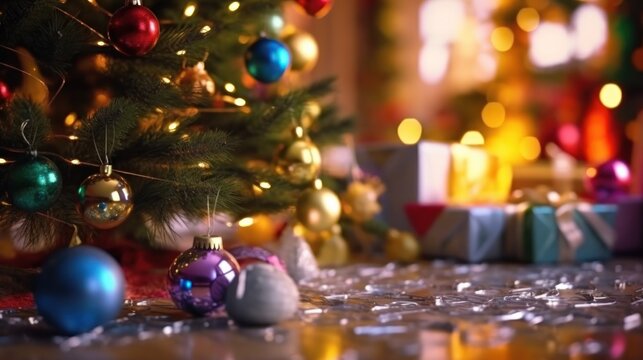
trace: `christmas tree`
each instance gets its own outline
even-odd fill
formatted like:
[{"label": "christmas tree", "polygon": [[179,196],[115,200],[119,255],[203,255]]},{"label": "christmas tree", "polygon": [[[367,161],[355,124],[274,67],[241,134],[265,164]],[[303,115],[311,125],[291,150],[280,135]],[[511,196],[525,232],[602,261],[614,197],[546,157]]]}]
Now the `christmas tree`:
[{"label": "christmas tree", "polygon": [[[352,126],[350,119],[339,119],[333,105],[319,106],[332,88],[332,79],[295,89],[288,85],[289,72],[306,69],[315,58],[303,58],[279,41],[283,24],[280,14],[281,0],[213,1],[168,1],[76,0],[7,0],[0,5],[0,175],[3,193],[0,209],[0,228],[11,229],[32,244],[67,241],[72,230],[77,229],[82,240],[89,242],[104,230],[144,228],[153,243],[172,235],[172,220],[202,218],[214,207],[234,220],[253,214],[281,211],[293,205],[304,189],[310,188],[319,175],[319,146],[335,141]],[[330,8],[328,2],[321,8],[303,7],[310,15],[321,15]]]}]

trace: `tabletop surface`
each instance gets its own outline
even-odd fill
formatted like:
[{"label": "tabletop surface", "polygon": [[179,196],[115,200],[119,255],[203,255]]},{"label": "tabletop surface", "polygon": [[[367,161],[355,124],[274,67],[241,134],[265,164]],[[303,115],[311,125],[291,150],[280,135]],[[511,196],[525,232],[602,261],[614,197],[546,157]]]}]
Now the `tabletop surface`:
[{"label": "tabletop surface", "polygon": [[267,328],[240,328],[228,319],[223,311],[206,318],[194,318],[182,313],[167,299],[147,299],[127,300],[120,318],[89,333],[71,337],[57,336],[32,309],[0,309],[0,359],[231,359],[544,359],[643,359],[643,260],[620,260],[604,264],[592,263],[578,265],[536,266],[509,264],[487,265],[464,265],[447,262],[420,263],[407,266],[363,264],[324,270],[320,277],[300,283],[301,302],[297,316],[288,322]]}]

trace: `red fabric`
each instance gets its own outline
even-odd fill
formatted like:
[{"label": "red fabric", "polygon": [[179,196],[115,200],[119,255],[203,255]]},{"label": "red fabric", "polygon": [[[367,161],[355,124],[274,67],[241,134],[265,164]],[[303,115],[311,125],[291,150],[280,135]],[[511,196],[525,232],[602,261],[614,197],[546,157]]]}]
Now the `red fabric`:
[{"label": "red fabric", "polygon": [[[139,244],[120,241],[104,242],[101,247],[108,252],[121,264],[126,282],[126,292],[125,296],[127,299],[138,300],[150,298],[168,298],[165,283],[168,268],[172,261],[180,253],[177,251],[151,250]],[[0,297],[0,309],[17,308],[34,308],[34,301],[31,293],[24,291],[24,286],[15,293],[11,293],[7,296]],[[33,254],[20,254],[13,263],[5,264],[14,267],[33,267],[41,265],[51,254],[51,250]]]},{"label": "red fabric", "polygon": [[[153,298],[169,298],[166,288],[165,282],[166,278],[166,271],[162,269],[144,271],[132,268],[123,268],[126,281],[126,299],[139,300]],[[32,294],[27,292],[10,295],[0,298],[0,309],[19,308],[31,308],[35,306]]]},{"label": "red fabric", "polygon": [[446,207],[446,204],[407,204],[405,207],[405,212],[409,222],[415,231],[418,237],[423,237]]}]

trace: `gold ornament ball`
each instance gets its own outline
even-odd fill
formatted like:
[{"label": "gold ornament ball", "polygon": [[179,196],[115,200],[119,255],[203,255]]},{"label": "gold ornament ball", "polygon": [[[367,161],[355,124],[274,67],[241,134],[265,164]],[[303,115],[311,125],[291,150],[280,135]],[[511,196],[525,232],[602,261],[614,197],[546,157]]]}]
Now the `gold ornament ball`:
[{"label": "gold ornament ball", "polygon": [[319,174],[321,167],[321,155],[319,150],[315,144],[307,138],[303,137],[295,140],[291,143],[283,148],[277,155],[277,164],[276,168],[277,172],[286,176],[292,182],[298,184],[304,184],[313,181]]},{"label": "gold ornament ball", "polygon": [[298,30],[284,37],[283,42],[287,45],[291,52],[291,69],[295,71],[309,71],[316,65],[319,53],[317,43],[313,36],[305,31]]},{"label": "gold ornament ball", "polygon": [[312,100],[305,103],[304,106],[301,117],[301,125],[304,129],[308,129],[312,126],[316,119],[320,116],[322,109],[321,105],[316,101]]},{"label": "gold ornament ball", "polygon": [[187,67],[183,69],[175,79],[175,83],[184,90],[197,95],[214,95],[216,90],[214,81],[210,76],[205,69],[205,65],[203,62],[199,62],[192,67]]},{"label": "gold ornament ball", "polygon": [[383,193],[383,184],[376,182],[367,182],[355,181],[350,183],[345,193],[341,194],[342,206],[342,210],[346,216],[357,222],[365,222],[370,220],[381,211],[381,207],[378,201],[378,197]]},{"label": "gold ornament ball", "polygon": [[408,232],[404,232],[392,229],[388,232],[385,247],[385,252],[388,258],[394,261],[398,261],[404,263],[410,263],[418,260],[420,253],[420,247],[418,242],[414,235]]},{"label": "gold ornament ball", "polygon": [[117,174],[112,173],[111,165],[102,165],[100,173],[92,175],[83,181],[78,190],[79,200],[78,208],[85,222],[98,229],[111,229],[123,223],[130,214],[133,208],[132,195],[131,188],[124,178]]},{"label": "gold ornament ball", "polygon": [[301,224],[309,230],[317,232],[331,229],[339,220],[341,213],[341,207],[340,200],[334,192],[326,188],[319,189],[310,189],[305,191],[298,200],[296,206],[296,215]]},{"label": "gold ornament ball", "polygon": [[347,243],[341,233],[341,229],[339,225],[336,224],[332,226],[332,236],[329,238],[322,241],[317,257],[318,265],[322,267],[333,267],[345,265],[349,259],[349,248]]},{"label": "gold ornament ball", "polygon": [[251,224],[244,226],[244,220],[242,220],[237,231],[236,236],[238,241],[245,245],[252,246],[262,246],[271,242],[275,239],[276,231],[276,226],[271,217],[263,214],[259,214],[247,219],[251,219]]}]

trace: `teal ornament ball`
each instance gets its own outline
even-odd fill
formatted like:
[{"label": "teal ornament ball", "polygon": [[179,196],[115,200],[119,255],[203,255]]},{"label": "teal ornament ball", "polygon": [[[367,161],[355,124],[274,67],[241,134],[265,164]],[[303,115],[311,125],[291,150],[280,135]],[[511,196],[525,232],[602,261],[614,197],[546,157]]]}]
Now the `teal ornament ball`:
[{"label": "teal ornament ball", "polygon": [[95,247],[83,245],[56,252],[47,260],[35,282],[34,298],[38,312],[46,322],[60,332],[67,335],[73,335],[89,331],[112,320],[118,316],[123,305],[125,292],[125,280],[120,266],[110,255]]},{"label": "teal ornament ball", "polygon": [[282,42],[272,39],[262,37],[250,46],[247,50],[245,56],[245,63],[248,73],[256,80],[263,83],[272,83],[280,79],[290,65],[291,61],[291,56],[289,50]]},{"label": "teal ornament ball", "polygon": [[40,156],[35,156],[29,155],[29,156],[15,162],[7,172],[6,186],[7,194],[13,206],[19,209],[29,212],[43,211],[51,207],[58,198],[62,189],[62,181],[60,172],[54,162],[47,158]]}]

